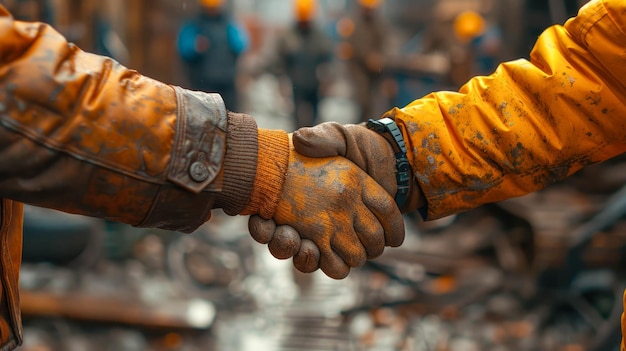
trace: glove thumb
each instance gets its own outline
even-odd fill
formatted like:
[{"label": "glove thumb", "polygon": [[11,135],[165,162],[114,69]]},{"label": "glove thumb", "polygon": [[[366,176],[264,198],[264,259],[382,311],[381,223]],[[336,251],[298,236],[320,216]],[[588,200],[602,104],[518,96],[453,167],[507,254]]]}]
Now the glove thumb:
[{"label": "glove thumb", "polygon": [[327,122],[311,127],[301,128],[293,133],[293,145],[298,152],[306,156],[313,157],[322,157],[345,156],[348,142],[351,136],[347,135],[345,127],[335,122]]}]

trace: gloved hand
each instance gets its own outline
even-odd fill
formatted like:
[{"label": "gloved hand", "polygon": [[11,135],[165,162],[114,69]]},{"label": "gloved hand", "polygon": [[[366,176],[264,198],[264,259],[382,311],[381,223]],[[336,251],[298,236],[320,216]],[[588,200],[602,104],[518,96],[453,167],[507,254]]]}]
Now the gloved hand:
[{"label": "gloved hand", "polygon": [[[392,147],[385,138],[361,125],[343,125],[332,122],[309,128],[303,128],[293,133],[293,143],[296,151],[306,156],[319,157],[344,156],[364,170],[391,194],[395,194],[397,186],[395,176],[395,158]],[[271,220],[267,221],[257,216],[251,216],[249,223],[249,229],[252,236],[258,239],[272,241],[274,247],[288,246],[282,241],[287,237],[295,238],[297,232],[292,228],[284,226],[277,226]],[[294,265],[299,271],[308,272],[314,270],[317,253],[310,243],[302,244],[301,250],[292,250],[288,253],[294,255]],[[408,212],[424,206],[425,201],[417,184],[413,182],[409,193],[409,197],[402,212]],[[403,242],[403,237],[384,242],[388,246],[398,246]]]},{"label": "gloved hand", "polygon": [[[311,158],[300,155],[292,149],[286,176],[279,202],[273,216],[274,221],[278,224],[287,224],[297,231],[300,236],[294,236],[291,228],[280,226],[269,236],[264,236],[256,231],[269,222],[260,220],[257,225],[251,224],[251,233],[258,242],[266,242],[273,255],[278,258],[286,258],[296,255],[296,262],[300,262],[304,267],[304,271],[310,271],[318,268],[315,249],[311,244],[315,245],[319,251],[319,266],[326,275],[338,279],[344,278],[349,272],[350,268],[363,265],[368,257],[375,257],[381,255],[386,242],[397,246],[402,242],[404,235],[404,225],[402,216],[393,199],[385,189],[352,162],[340,157],[324,158]],[[272,230],[272,222],[265,229]]]}]

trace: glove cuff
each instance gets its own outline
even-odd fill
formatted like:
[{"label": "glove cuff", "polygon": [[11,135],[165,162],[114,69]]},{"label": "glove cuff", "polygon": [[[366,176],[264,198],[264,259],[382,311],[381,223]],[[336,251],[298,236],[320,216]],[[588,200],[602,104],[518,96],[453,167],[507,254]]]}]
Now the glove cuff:
[{"label": "glove cuff", "polygon": [[276,209],[285,179],[289,161],[289,140],[288,135],[285,131],[278,130],[258,129],[258,158],[256,174],[252,193],[247,206],[240,214],[245,215],[259,214],[262,218],[267,219],[272,218]]}]

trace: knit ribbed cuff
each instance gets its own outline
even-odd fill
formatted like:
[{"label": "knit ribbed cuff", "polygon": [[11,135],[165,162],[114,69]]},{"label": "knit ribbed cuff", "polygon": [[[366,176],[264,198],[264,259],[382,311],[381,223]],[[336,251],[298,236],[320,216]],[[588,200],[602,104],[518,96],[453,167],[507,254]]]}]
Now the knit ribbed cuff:
[{"label": "knit ribbed cuff", "polygon": [[214,207],[223,209],[226,214],[233,215],[239,214],[245,207],[249,201],[256,176],[258,147],[257,140],[257,126],[255,121],[249,115],[228,112],[228,130],[226,144],[226,153],[223,168],[224,178],[222,190],[216,198],[216,203]]},{"label": "knit ribbed cuff", "polygon": [[289,139],[286,132],[277,130],[258,129],[258,159],[255,182],[249,203],[241,214],[244,215],[259,214],[262,218],[267,219],[272,218],[279,201],[285,179],[289,161]]}]

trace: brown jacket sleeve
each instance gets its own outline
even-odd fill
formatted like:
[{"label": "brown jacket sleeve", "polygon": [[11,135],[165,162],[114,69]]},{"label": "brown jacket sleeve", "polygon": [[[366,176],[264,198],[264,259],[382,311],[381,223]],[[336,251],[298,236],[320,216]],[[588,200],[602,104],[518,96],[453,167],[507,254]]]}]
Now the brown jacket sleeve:
[{"label": "brown jacket sleeve", "polygon": [[[46,24],[14,21],[0,5],[0,196],[35,205],[122,222],[137,226],[150,226],[189,232],[208,220],[212,207],[224,207],[230,212],[237,213],[245,207],[253,184],[256,168],[257,126],[249,116],[227,113],[219,95],[196,92],[170,86],[143,76],[120,65],[112,59],[83,52]],[[227,167],[223,167],[225,158],[231,159]]]}]

